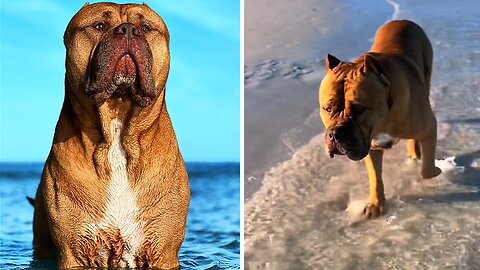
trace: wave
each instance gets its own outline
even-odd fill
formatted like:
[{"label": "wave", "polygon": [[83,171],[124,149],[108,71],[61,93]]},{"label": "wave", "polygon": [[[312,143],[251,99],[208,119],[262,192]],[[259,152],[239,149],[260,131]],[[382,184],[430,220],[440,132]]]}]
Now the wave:
[{"label": "wave", "polygon": [[39,162],[5,162],[0,164],[0,179],[23,179],[36,178],[40,179],[41,174],[43,169],[43,164],[45,163]]},{"label": "wave", "polygon": [[[233,177],[238,177],[240,173],[240,164],[237,162],[186,162],[186,166],[188,174],[191,179],[204,178]],[[0,179],[4,180],[9,179],[9,180],[16,179],[22,180],[27,179],[40,179],[44,164],[43,162],[4,162],[0,164]]]},{"label": "wave", "polygon": [[392,0],[386,0],[386,2],[387,2],[393,6],[394,10],[394,11],[391,17],[391,20],[398,20],[400,17],[400,5],[394,1]]},{"label": "wave", "polygon": [[186,166],[188,174],[191,179],[197,178],[218,177],[238,177],[240,174],[240,163],[236,162],[187,162]]}]

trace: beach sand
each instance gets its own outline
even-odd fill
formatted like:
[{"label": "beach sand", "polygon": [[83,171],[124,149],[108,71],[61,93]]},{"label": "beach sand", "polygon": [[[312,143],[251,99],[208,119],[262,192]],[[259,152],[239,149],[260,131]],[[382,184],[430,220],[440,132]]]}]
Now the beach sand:
[{"label": "beach sand", "polygon": [[[480,269],[480,19],[480,4],[473,0],[457,3],[405,0],[367,1],[301,1],[245,0],[245,263],[246,269]],[[386,191],[388,212],[385,216],[375,220],[358,222],[358,213],[368,195],[368,180],[363,162],[353,162],[343,157],[328,158],[323,151],[323,129],[318,113],[318,86],[324,74],[324,58],[327,51],[344,60],[351,60],[369,49],[376,29],[390,19],[411,19],[424,27],[434,48],[434,65],[431,94],[431,101],[439,123],[437,153],[438,163],[445,171],[439,177],[423,181],[419,174],[419,164],[407,161],[404,141],[385,153],[383,177]]]}]

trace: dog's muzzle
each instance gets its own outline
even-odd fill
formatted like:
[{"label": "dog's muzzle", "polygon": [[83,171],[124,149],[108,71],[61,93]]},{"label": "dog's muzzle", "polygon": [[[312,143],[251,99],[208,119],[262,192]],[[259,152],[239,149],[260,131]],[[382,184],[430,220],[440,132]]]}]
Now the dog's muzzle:
[{"label": "dog's muzzle", "polygon": [[358,138],[358,132],[356,132],[353,126],[348,123],[330,127],[326,130],[325,135],[325,149],[329,157],[332,158],[336,155],[347,155],[348,158],[352,160],[360,160],[365,157],[368,153],[368,146],[366,151],[364,145],[363,138]]}]

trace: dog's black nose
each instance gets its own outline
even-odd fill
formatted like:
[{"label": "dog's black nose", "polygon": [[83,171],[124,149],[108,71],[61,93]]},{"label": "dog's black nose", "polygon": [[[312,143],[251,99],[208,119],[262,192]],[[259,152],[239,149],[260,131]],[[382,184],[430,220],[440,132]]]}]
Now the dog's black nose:
[{"label": "dog's black nose", "polygon": [[123,23],[118,26],[113,30],[114,34],[119,35],[125,35],[130,38],[134,37],[135,36],[140,36],[144,34],[134,25],[130,23]]},{"label": "dog's black nose", "polygon": [[344,126],[338,126],[329,130],[328,135],[331,140],[340,141],[344,141],[348,138],[349,134],[348,127]]}]

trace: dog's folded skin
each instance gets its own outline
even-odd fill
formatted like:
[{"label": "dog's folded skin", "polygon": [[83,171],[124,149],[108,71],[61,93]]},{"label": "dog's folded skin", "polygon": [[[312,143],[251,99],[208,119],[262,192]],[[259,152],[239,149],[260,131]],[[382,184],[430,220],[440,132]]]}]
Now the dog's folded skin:
[{"label": "dog's folded skin", "polygon": [[187,174],[165,103],[165,86],[169,69],[168,31],[162,19],[146,5],[119,5],[111,3],[99,3],[84,6],[71,20],[65,33],[64,40],[67,51],[65,89],[65,99],[56,128],[52,147],[46,162],[35,200],[34,229],[34,254],[42,258],[57,249],[59,258],[59,267],[63,269],[77,267],[154,267],[162,269],[178,268],[178,251],[183,241],[190,195]]},{"label": "dog's folded skin", "polygon": [[349,159],[358,160],[365,158],[370,184],[370,197],[364,212],[366,217],[377,217],[385,212],[385,200],[381,176],[383,149],[390,148],[400,139],[408,139],[408,154],[410,158],[419,159],[421,152],[422,166],[421,174],[425,179],[440,175],[441,170],[434,165],[434,158],[436,142],[436,120],[429,103],[429,95],[433,53],[430,42],[421,27],[410,21],[403,20],[386,23],[377,32],[371,50],[352,62],[343,62],[328,53],[326,60],[327,73],[322,81],[319,92],[320,115],[325,128],[325,150],[330,157],[337,155],[346,155]]}]

